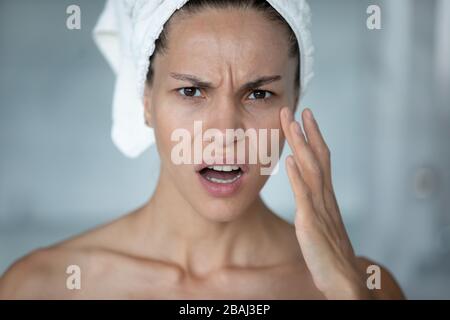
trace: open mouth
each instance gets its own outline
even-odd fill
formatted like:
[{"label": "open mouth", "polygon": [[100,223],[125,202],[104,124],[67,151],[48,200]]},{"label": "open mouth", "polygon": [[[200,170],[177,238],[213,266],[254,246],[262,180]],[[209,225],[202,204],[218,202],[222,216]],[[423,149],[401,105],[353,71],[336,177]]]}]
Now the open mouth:
[{"label": "open mouth", "polygon": [[202,177],[211,182],[216,183],[223,184],[227,184],[232,183],[239,179],[242,175],[242,170],[239,166],[235,165],[225,165],[221,166],[215,165],[213,166],[209,166],[204,168],[199,172]]},{"label": "open mouth", "polygon": [[214,196],[230,196],[239,190],[249,169],[248,165],[244,164],[240,165],[220,165],[214,164],[212,165],[202,164],[196,167],[196,170],[199,176],[201,183],[210,194]]}]

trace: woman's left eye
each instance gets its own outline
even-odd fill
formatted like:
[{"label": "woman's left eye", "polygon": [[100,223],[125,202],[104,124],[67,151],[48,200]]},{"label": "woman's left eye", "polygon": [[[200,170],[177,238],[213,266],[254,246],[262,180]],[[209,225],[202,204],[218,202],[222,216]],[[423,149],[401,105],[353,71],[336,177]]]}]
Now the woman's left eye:
[{"label": "woman's left eye", "polygon": [[[249,97],[253,96],[255,98],[251,98],[251,100],[266,99],[273,95],[272,94],[272,93],[268,91],[264,90],[254,90]],[[269,95],[269,97],[266,96]]]},{"label": "woman's left eye", "polygon": [[[178,92],[184,97],[201,97],[201,93],[199,88],[193,87],[186,87],[178,89]],[[198,95],[195,93],[198,92]]]}]

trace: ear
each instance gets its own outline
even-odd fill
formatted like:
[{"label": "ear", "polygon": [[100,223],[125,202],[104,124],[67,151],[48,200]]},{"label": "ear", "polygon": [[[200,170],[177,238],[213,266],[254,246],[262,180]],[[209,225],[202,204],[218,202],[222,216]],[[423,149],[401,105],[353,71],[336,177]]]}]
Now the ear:
[{"label": "ear", "polygon": [[152,127],[151,110],[151,90],[147,84],[145,85],[143,102],[144,106],[144,114],[145,122],[147,126]]}]

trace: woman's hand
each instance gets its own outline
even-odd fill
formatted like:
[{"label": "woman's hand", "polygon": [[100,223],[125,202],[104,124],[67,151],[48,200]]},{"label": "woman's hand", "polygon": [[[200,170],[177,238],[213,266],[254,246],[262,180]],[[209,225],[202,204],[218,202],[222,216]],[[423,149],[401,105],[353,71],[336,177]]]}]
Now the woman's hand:
[{"label": "woman's hand", "polygon": [[316,287],[329,299],[372,299],[371,291],[367,288],[364,276],[354,252],[343,223],[333,189],[331,175],[330,153],[311,111],[307,108],[302,112],[302,117],[305,135],[289,108],[285,107],[281,111],[281,118],[282,128],[293,153],[286,160],[287,173],[294,193],[297,208],[295,221],[296,235],[308,268],[311,273]]}]

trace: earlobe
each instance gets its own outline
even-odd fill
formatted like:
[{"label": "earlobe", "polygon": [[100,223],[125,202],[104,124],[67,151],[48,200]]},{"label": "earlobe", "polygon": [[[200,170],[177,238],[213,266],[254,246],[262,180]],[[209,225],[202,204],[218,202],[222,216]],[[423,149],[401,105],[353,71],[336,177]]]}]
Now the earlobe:
[{"label": "earlobe", "polygon": [[144,112],[144,121],[147,126],[151,128],[152,126],[151,124],[149,112],[145,109]]}]

